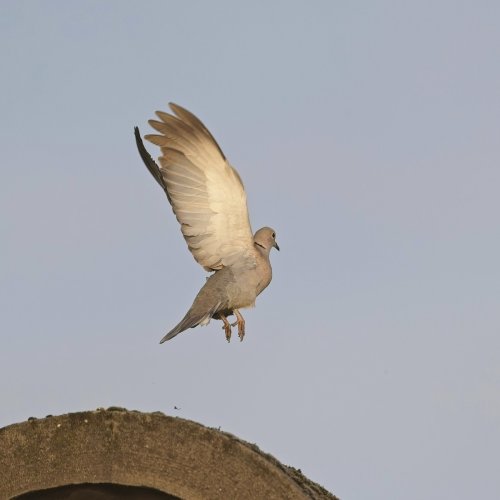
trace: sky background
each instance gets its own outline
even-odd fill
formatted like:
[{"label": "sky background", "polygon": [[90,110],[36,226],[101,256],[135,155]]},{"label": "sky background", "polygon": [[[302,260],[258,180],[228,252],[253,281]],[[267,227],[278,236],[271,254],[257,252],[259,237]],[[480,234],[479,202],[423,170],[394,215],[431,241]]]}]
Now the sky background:
[{"label": "sky background", "polygon": [[[496,1],[182,1],[1,1],[0,6],[0,244],[0,426],[36,417],[117,405],[144,411],[158,410],[232,432],[298,469],[345,500],[499,498],[500,490],[500,64],[500,3]],[[166,110],[169,100],[187,107],[205,122],[245,182],[253,228],[269,225],[276,229],[281,252],[272,252],[273,282],[246,314],[247,334],[244,341],[227,344],[219,321],[190,331],[161,346],[158,340],[182,318],[204,281],[205,272],[192,260],[164,194],[140,161],[133,138],[134,124],[145,134],[155,110]],[[147,145],[155,158],[159,150]]]}]

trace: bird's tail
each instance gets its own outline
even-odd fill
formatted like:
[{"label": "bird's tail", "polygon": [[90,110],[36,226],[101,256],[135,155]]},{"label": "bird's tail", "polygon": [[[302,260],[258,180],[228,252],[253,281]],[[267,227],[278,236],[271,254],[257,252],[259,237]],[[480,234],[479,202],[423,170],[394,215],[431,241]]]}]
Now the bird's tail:
[{"label": "bird's tail", "polygon": [[161,339],[160,344],[161,344],[173,338],[180,333],[188,329],[189,328],[193,328],[204,322],[212,317],[220,306],[220,303],[218,303],[207,312],[199,313],[198,314],[191,308],[186,314],[182,320],[169,332]]}]

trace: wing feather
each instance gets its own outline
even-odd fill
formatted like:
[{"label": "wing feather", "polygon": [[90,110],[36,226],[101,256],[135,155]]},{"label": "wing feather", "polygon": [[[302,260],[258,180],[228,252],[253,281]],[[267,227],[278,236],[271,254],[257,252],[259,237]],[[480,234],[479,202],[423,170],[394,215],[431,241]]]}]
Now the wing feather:
[{"label": "wing feather", "polygon": [[[150,164],[146,164],[157,180],[165,190],[189,248],[196,261],[207,270],[213,271],[232,265],[242,259],[253,259],[253,237],[248,215],[246,195],[242,181],[236,170],[229,164],[221,149],[209,131],[200,120],[191,113],[178,105],[169,104],[174,115],[159,111],[155,113],[161,121],[151,119],[149,123],[159,134],[147,134],[144,138],[161,148],[160,165],[153,168]],[[147,153],[140,149],[141,155],[145,160]]]}]

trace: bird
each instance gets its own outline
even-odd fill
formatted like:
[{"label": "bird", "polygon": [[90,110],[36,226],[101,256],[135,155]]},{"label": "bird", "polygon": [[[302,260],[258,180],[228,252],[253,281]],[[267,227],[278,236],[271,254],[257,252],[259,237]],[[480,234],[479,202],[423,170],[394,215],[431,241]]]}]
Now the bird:
[{"label": "bird", "polygon": [[[253,233],[250,225],[245,188],[238,172],[228,161],[222,150],[210,132],[196,116],[186,109],[174,103],[169,103],[170,112],[156,111],[157,119],[149,120],[149,125],[158,133],[145,135],[144,139],[161,148],[157,164],[145,147],[138,126],[133,128],[138,151],[146,167],[165,193],[178,222],[187,245],[196,262],[210,273],[186,314],[161,340],[160,345],[188,329],[207,324],[213,319],[222,321],[226,340],[231,341],[232,327],[237,326],[240,342],[245,337],[245,321],[239,309],[254,307],[257,296],[271,283],[272,271],[269,255],[272,249],[280,250],[274,229],[265,226]],[[230,323],[228,318],[235,315],[237,321]]]}]

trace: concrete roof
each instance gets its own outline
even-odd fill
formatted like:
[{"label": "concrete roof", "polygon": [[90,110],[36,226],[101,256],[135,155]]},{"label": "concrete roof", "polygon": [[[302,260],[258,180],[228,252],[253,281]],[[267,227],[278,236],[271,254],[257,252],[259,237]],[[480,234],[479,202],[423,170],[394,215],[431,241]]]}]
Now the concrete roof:
[{"label": "concrete roof", "polygon": [[333,495],[305,477],[297,470],[282,464],[269,454],[264,453],[256,446],[243,441],[230,434],[206,427],[191,421],[158,413],[145,413],[113,408],[74,413],[40,419],[32,419],[0,429],[0,498],[10,498],[30,492],[74,484],[104,484],[147,487],[183,499],[337,499]]}]

